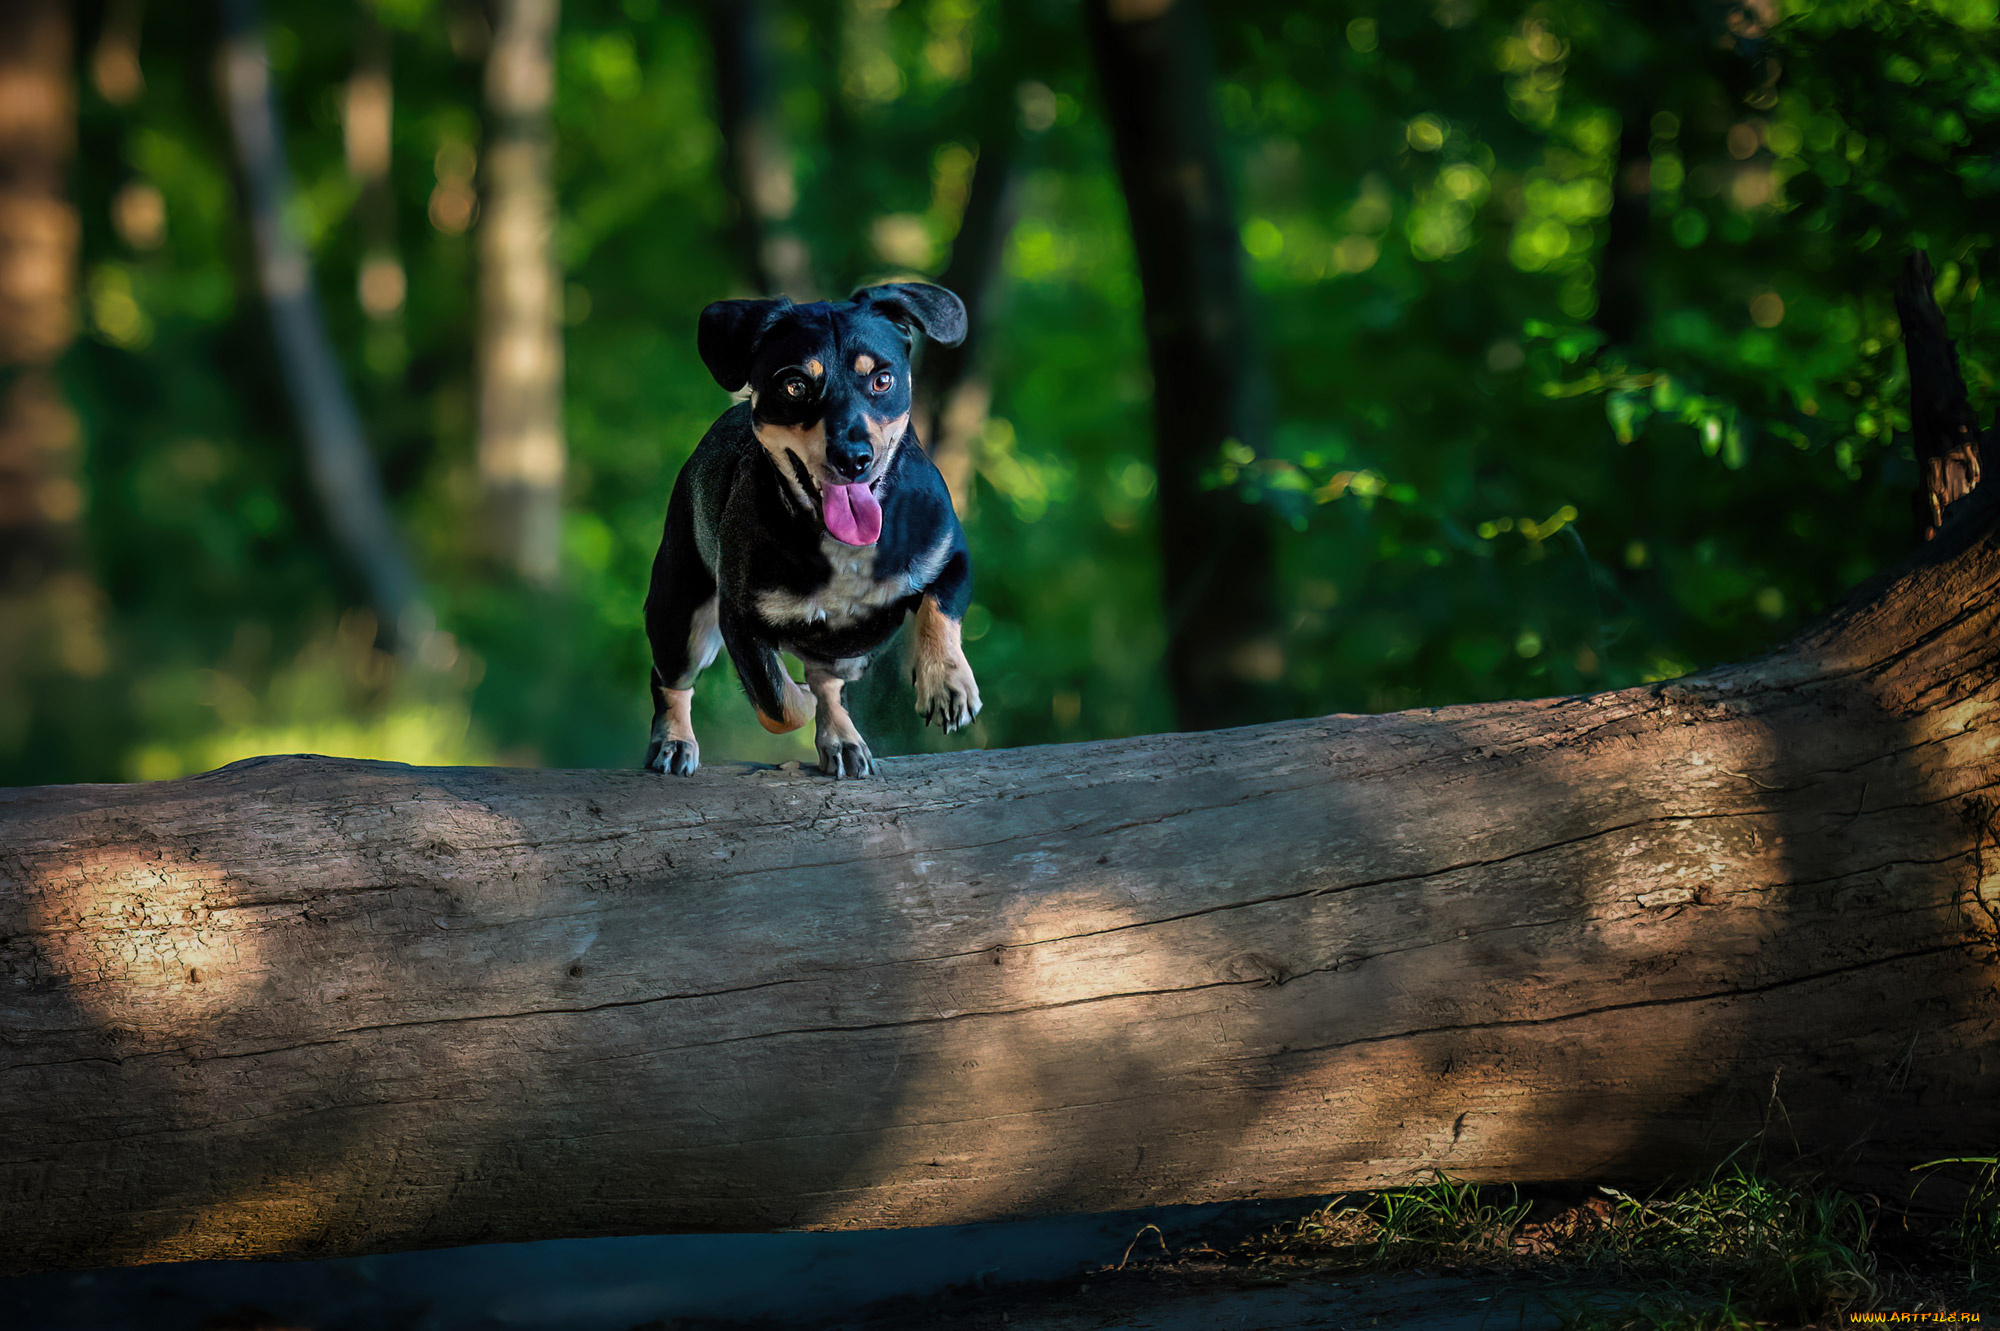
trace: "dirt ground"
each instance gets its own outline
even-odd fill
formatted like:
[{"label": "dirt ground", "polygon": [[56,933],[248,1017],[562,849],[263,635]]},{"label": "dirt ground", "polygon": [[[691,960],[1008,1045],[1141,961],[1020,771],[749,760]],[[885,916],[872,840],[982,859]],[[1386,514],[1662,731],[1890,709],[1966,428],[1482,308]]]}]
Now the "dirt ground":
[{"label": "dirt ground", "polygon": [[[944,1327],[975,1331],[1320,1331],[1556,1331],[1568,1316],[1589,1308],[1607,1312],[1660,1300],[1665,1292],[1581,1276],[1483,1270],[1357,1274],[1302,1263],[1292,1268],[1246,1267],[1239,1262],[1182,1259],[1057,1281],[887,1302],[807,1325],[799,1331],[924,1331]],[[2000,1323],[2000,1302],[1991,1307],[1957,1306],[1947,1317],[1956,1324]],[[659,1323],[633,1331],[749,1331],[745,1323]],[[1794,1328],[1785,1323],[1765,1323],[1770,1331],[1834,1331],[1851,1323],[1839,1317]]]},{"label": "dirt ground", "polygon": [[[947,1326],[972,1331],[1280,1331],[1309,1328],[1330,1331],[1546,1331],[1559,1327],[1562,1311],[1584,1302],[1616,1301],[1620,1291],[1607,1286],[1493,1274],[1355,1274],[1305,1269],[1280,1273],[1215,1262],[1186,1261],[1123,1272],[1097,1272],[1079,1279],[894,1302],[820,1323],[813,1331],[910,1331]],[[668,1331],[707,1331],[700,1324],[668,1325]]]}]

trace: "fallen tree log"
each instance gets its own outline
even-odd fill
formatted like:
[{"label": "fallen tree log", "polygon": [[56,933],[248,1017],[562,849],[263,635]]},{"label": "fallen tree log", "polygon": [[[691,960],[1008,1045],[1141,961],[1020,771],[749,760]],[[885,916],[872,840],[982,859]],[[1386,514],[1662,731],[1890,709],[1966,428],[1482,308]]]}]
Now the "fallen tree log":
[{"label": "fallen tree log", "polygon": [[258,759],[180,782],[0,792],[0,1260],[10,1272],[219,1256],[323,1256],[470,1242],[666,1231],[910,1225],[1401,1184],[1434,1168],[1477,1180],[1645,1179],[1701,1166],[1752,1137],[1847,1176],[1898,1179],[1917,1160],[1993,1146],[2000,1093],[2000,851],[1995,838],[2000,532],[1986,488],[1964,502],[1924,552],[1797,642],[1764,660],[1605,695],[1302,721],[1213,733],[887,762],[882,780],[833,784],[811,773],[709,767],[687,782],[638,773],[439,769],[301,757]]}]

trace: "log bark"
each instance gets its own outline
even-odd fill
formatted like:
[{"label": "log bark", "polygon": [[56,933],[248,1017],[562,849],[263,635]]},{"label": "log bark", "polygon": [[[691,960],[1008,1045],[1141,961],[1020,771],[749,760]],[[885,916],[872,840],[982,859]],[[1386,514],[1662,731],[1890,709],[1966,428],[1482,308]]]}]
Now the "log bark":
[{"label": "log bark", "polygon": [[1918,1161],[1991,1149],[2000,1099],[2000,759],[2000,530],[1989,486],[1958,506],[1935,542],[1796,643],[1752,663],[1620,692],[997,753],[890,759],[880,780],[832,784],[808,773],[714,766],[683,782],[641,773],[439,769],[304,757],[262,758],[178,782],[0,792],[0,1269],[12,1272],[209,1257],[316,1257],[474,1242],[650,1232],[912,1225],[1405,1184],[1435,1168],[1475,1180],[1645,1180],[1704,1166],[1747,1141],[1900,1197]]}]

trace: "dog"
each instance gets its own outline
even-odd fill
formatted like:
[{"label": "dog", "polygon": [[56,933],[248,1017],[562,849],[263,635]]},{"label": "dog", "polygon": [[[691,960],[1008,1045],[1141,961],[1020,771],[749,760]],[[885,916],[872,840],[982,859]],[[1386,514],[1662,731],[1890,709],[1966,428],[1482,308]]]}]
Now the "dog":
[{"label": "dog", "polygon": [[[967,316],[958,296],[934,284],[898,283],[860,289],[847,302],[795,304],[784,298],[717,301],[700,315],[697,349],[721,388],[751,393],[714,422],[675,481],[645,606],[654,712],[645,768],[685,776],[700,766],[690,706],[696,677],[725,647],[762,725],[772,733],[791,732],[813,716],[819,769],[838,779],[870,776],[877,763],[842,702],[842,692],[912,612],[915,616],[912,674],[917,711],[948,734],[969,725],[981,709],[978,686],[963,651],[961,627],[971,590],[968,548],[942,478],[911,429],[910,353],[915,332],[948,347],[963,341]],[[805,666],[804,688],[790,677],[778,654],[793,652]]]}]

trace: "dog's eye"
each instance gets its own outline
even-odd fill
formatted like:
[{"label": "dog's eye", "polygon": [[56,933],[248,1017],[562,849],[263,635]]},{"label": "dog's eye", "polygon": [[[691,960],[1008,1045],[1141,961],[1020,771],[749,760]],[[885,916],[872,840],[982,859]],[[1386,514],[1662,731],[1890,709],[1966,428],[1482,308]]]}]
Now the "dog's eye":
[{"label": "dog's eye", "polygon": [[887,391],[894,382],[894,376],[892,372],[885,370],[876,374],[870,384],[871,391],[878,394]]},{"label": "dog's eye", "polygon": [[807,391],[805,383],[796,377],[784,381],[782,391],[786,397],[796,400],[804,398]]}]

